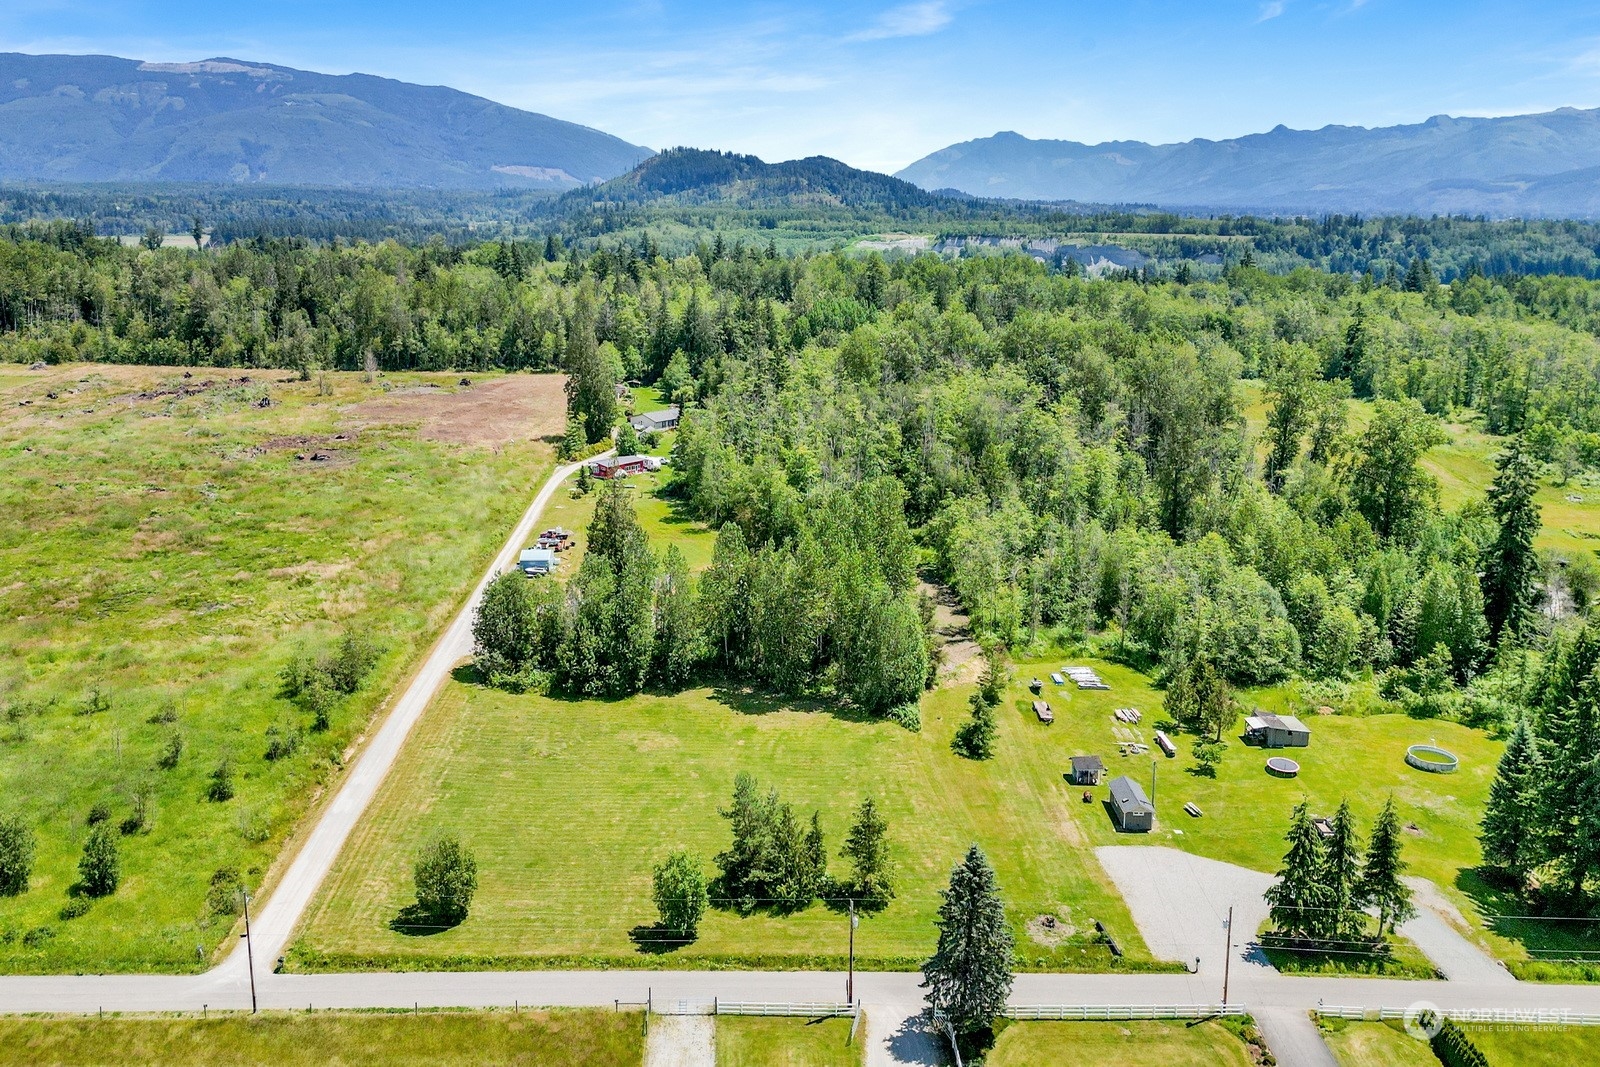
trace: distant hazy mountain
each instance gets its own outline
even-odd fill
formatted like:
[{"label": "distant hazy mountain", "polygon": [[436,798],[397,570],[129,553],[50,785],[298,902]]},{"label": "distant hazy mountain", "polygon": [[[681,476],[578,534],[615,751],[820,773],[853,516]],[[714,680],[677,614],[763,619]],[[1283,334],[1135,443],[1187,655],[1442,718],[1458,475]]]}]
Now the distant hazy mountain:
[{"label": "distant hazy mountain", "polygon": [[1031,140],[1012,132],[950,146],[904,168],[898,175],[926,189],[953,188],[981,196],[1238,210],[1454,213],[1588,217],[1600,215],[1600,110],[1561,109],[1551,113],[1491,119],[1436,117],[1420,124],[1373,129],[1339,126],[1299,132],[1280,126],[1270,132],[1221,141],[1199,139],[1179,144],[1154,145],[1133,141],[1087,145],[1071,141]]},{"label": "distant hazy mountain", "polygon": [[170,65],[99,56],[38,56],[0,52],[0,178],[57,181],[227,181],[295,185],[477,189],[507,186],[562,189],[623,174],[652,153],[591,128],[500,105],[450,88],[421,86],[365,75],[333,76],[225,58]]}]

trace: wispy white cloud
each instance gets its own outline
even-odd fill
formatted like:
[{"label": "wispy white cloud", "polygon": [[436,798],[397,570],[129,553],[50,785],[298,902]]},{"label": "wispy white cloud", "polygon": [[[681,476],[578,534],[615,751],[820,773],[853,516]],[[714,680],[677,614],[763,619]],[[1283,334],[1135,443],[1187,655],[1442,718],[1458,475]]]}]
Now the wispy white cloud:
[{"label": "wispy white cloud", "polygon": [[1287,5],[1285,0],[1268,0],[1260,5],[1257,23],[1265,22],[1279,17],[1284,14]]},{"label": "wispy white cloud", "polygon": [[883,12],[871,26],[847,37],[851,41],[869,41],[896,38],[925,36],[938,32],[953,21],[953,15],[946,0],[922,0],[922,2],[907,3]]}]

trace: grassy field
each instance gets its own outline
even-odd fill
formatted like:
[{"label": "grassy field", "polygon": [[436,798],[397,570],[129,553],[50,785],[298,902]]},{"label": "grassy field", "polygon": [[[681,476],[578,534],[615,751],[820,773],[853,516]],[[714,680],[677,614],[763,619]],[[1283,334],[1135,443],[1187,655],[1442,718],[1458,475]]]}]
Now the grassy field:
[{"label": "grassy field", "polygon": [[1506,1025],[1468,1025],[1463,1027],[1474,1044],[1483,1052],[1491,1067],[1564,1067],[1600,1061],[1600,1028],[1589,1026],[1563,1026],[1549,1027]]},{"label": "grassy field", "polygon": [[1341,1067],[1438,1067],[1439,1062],[1427,1043],[1412,1038],[1397,1024],[1373,1022],[1354,1022],[1337,1019],[1319,1020],[1325,1042]]},{"label": "grassy field", "polygon": [[[1147,716],[1136,732],[1148,742],[1161,702],[1145,677],[1123,666],[1088,659],[1112,686],[1111,692],[1063,691],[1045,684],[1057,721],[1042,727],[1028,708],[1027,680],[1061,666],[1060,659],[1019,664],[1002,711],[997,758],[984,764],[953,756],[948,741],[965,714],[966,687],[938,690],[924,699],[924,731],[913,735],[887,722],[858,722],[823,707],[800,710],[733,693],[706,691],[596,703],[509,695],[464,682],[453,684],[427,718],[319,897],[293,958],[308,967],[648,963],[650,946],[631,942],[654,917],[648,896],[650,867],[679,844],[709,862],[727,843],[726,821],[716,815],[738,770],[750,770],[805,812],[818,807],[834,848],[861,793],[870,790],[888,810],[902,872],[900,897],[884,912],[862,922],[857,952],[883,966],[906,966],[931,947],[937,892],[966,842],[979,840],[995,862],[1027,964],[1048,970],[1104,966],[1107,954],[1081,937],[1100,918],[1138,962],[1149,958],[1089,848],[1101,844],[1163,844],[1266,871],[1277,869],[1291,807],[1304,796],[1323,814],[1347,796],[1364,825],[1390,793],[1410,825],[1405,856],[1412,869],[1448,891],[1478,857],[1474,830],[1498,753],[1498,744],[1464,727],[1397,716],[1313,716],[1313,747],[1295,752],[1304,769],[1294,781],[1266,775],[1261,752],[1232,738],[1217,780],[1195,776],[1185,737],[1176,758],[1157,760],[1158,825],[1151,835],[1119,835],[1105,814],[1103,785],[1087,805],[1062,777],[1072,754],[1099,753],[1112,769],[1150,784],[1151,759],[1117,756],[1115,707],[1140,706]],[[695,944],[656,962],[822,965],[838,962],[844,928],[841,917],[821,904],[786,919],[713,912]],[[410,898],[409,859],[424,836],[447,826],[461,833],[478,854],[483,885],[471,919],[431,938],[397,934],[388,925]],[[1403,763],[1406,744],[1437,739],[1463,757],[1463,770],[1449,777],[1424,775]],[[1054,948],[1030,921],[1048,914],[1079,935]],[[1180,814],[1187,801],[1198,803],[1205,817]]]},{"label": "grassy field", "polygon": [[168,1017],[91,1019],[39,1017],[0,1019],[0,1065],[81,1065],[96,1064],[243,1067],[269,1063],[279,1067],[380,1064],[390,1067],[492,1063],[536,1067],[635,1067],[643,1060],[643,1029],[639,1013],[592,1009],[485,1013],[275,1013],[219,1016],[208,1019]]},{"label": "grassy field", "polygon": [[716,1019],[716,1067],[857,1067],[864,1062],[865,1043],[850,1044],[851,1019],[841,1018],[815,1020],[721,1016]]},{"label": "grassy field", "polygon": [[[340,766],[374,710],[447,620],[550,467],[550,448],[538,438],[560,428],[560,380],[521,375],[459,387],[458,376],[333,374],[303,383],[275,371],[243,382],[222,372],[109,367],[57,367],[0,376],[0,648],[0,708],[0,812],[19,812],[36,832],[39,850],[29,893],[0,901],[0,972],[178,970],[202,967],[235,920],[206,906],[213,872],[233,866],[252,887],[261,884],[295,822]],[[374,639],[383,654],[364,688],[335,707],[327,732],[305,732],[298,753],[266,760],[267,728],[304,729],[310,718],[280,695],[279,672],[299,644],[330,646],[347,625]],[[106,804],[112,826],[130,816],[136,794],[147,795],[150,817],[144,829],[120,837],[122,885],[80,917],[64,918],[92,806]],[[236,795],[225,803],[206,800],[209,776],[223,758],[231,759]],[[175,769],[158,768],[157,755],[175,730],[184,743]]]},{"label": "grassy field", "polygon": [[[715,541],[715,532],[684,513],[679,503],[666,495],[664,489],[668,473],[663,471],[628,476],[623,483],[636,490],[635,503],[636,513],[654,551],[662,554],[669,545],[677,545],[691,571],[698,572],[710,564]],[[577,545],[560,555],[559,576],[565,580],[576,574],[586,550],[586,531],[599,496],[598,487],[585,495],[573,491],[561,493],[546,510],[546,526],[563,526],[577,533]],[[672,434],[666,434],[665,441],[670,442]]]},{"label": "grassy field", "polygon": [[1187,1023],[1159,1021],[1131,1021],[1123,1022],[1014,1022],[1005,1024],[984,1061],[985,1067],[1034,1067],[1041,1064],[1108,1063],[1124,1067],[1250,1067],[1253,1063],[1248,1046],[1230,1030],[1218,1022]]},{"label": "grassy field", "polygon": [[[309,913],[291,962],[314,967],[633,965],[638,966],[843,966],[847,925],[836,903],[786,917],[715,910],[704,920],[697,943],[666,953],[647,928],[656,918],[649,896],[651,867],[675,846],[691,849],[706,865],[728,842],[727,822],[717,815],[741,769],[776,787],[805,816],[817,808],[835,854],[861,795],[873,794],[888,816],[899,870],[899,896],[885,911],[862,920],[855,944],[862,966],[913,967],[936,941],[932,919],[951,867],[973,840],[982,843],[996,866],[1029,965],[1092,970],[1112,964],[1106,949],[1091,942],[1092,919],[1104,920],[1135,961],[1148,960],[1122,903],[1086,848],[1080,820],[1054,760],[1022,729],[1003,730],[996,759],[982,764],[957,759],[948,743],[965,710],[965,689],[937,691],[925,702],[923,732],[914,735],[891,723],[858,721],[825,708],[801,710],[738,694],[704,690],[607,702],[565,701],[456,683],[425,719]],[[410,898],[410,858],[426,833],[453,828],[478,855],[481,887],[470,918],[460,926],[425,938],[398,933],[389,924]],[[1048,946],[1032,939],[1023,927],[1041,913],[1059,916]]]}]

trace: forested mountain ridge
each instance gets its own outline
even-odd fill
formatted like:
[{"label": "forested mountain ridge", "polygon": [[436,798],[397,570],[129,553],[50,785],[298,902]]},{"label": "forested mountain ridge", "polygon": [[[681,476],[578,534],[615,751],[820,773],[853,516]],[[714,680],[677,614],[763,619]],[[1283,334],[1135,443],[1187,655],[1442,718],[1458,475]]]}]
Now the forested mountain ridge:
[{"label": "forested mountain ridge", "polygon": [[949,146],[909,165],[896,174],[927,189],[953,187],[978,196],[1136,204],[1210,211],[1415,213],[1576,218],[1600,216],[1600,189],[1593,180],[1600,163],[1600,110],[1560,109],[1549,113],[1495,118],[1434,117],[1423,123],[1382,128],[1327,126],[1317,130],[1291,130],[1281,125],[1270,132],[1235,138],[1154,145],[1134,140],[1089,144],[1060,140],[1034,140],[1009,132]]},{"label": "forested mountain ridge", "polygon": [[420,86],[362,74],[336,76],[226,58],[189,63],[149,63],[114,57],[0,53],[0,179],[50,181],[159,181],[265,183],[334,187],[490,189],[504,187],[563,189],[616,176],[650,155],[650,151],[588,127],[509,107],[445,87]]},{"label": "forested mountain ridge", "polygon": [[886,209],[953,207],[953,198],[925,191],[901,179],[855,168],[829,157],[819,156],[770,164],[752,155],[691,148],[672,148],[642,162],[637,168],[592,190],[575,191],[566,198],[573,202],[598,202],[643,203],[668,198],[684,203],[728,202],[740,204],[786,206],[809,204]]}]

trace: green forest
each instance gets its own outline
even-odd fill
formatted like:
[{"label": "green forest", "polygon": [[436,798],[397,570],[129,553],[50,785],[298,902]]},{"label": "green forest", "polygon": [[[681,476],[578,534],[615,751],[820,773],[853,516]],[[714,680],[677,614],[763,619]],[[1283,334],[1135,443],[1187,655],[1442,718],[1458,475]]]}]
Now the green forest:
[{"label": "green forest", "polygon": [[[23,362],[92,361],[324,370],[565,370],[570,376],[568,454],[610,438],[617,382],[645,383],[687,409],[671,449],[670,488],[691,515],[719,530],[712,566],[694,583],[680,559],[656,557],[618,494],[602,495],[584,565],[567,588],[503,585],[498,635],[480,625],[481,662],[507,682],[614,696],[718,673],[779,692],[827,696],[915,728],[914,704],[938,657],[919,580],[948,586],[993,654],[1086,642],[1170,682],[1213,676],[1239,688],[1308,679],[1350,710],[1398,709],[1527,736],[1526,750],[1570,746],[1595,731],[1594,637],[1570,638],[1600,581],[1593,553],[1540,554],[1539,484],[1584,479],[1600,462],[1600,281],[1462,269],[1446,284],[1423,254],[1369,273],[1264,270],[1250,251],[1213,272],[1126,272],[1100,279],[1016,254],[966,256],[799,253],[715,237],[677,255],[647,234],[583,247],[563,240],[354,244],[263,238],[203,251],[125,247],[61,222],[10,230],[0,245],[0,358]],[[1600,847],[1542,822],[1538,850],[1494,861],[1519,888],[1585,910],[1600,887]],[[1494,440],[1494,484],[1447,509],[1423,457],[1448,439],[1446,423],[1471,425]],[[1581,806],[1600,799],[1600,764],[1590,757],[1562,777],[1558,796]],[[1339,241],[1379,224],[1350,221]]]}]

